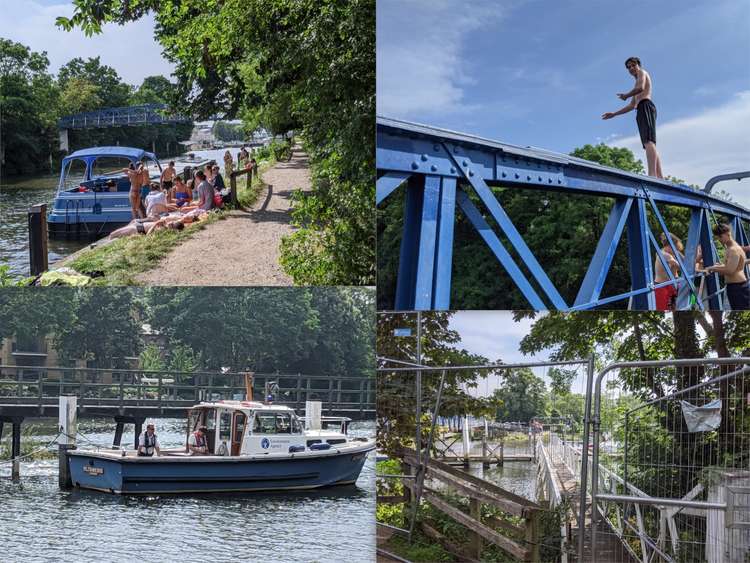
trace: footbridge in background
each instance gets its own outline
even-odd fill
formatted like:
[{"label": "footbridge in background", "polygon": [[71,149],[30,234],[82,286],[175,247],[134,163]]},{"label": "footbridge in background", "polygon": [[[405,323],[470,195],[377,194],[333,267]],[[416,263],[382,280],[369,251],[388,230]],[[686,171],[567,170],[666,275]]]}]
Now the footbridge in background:
[{"label": "footbridge in background", "polygon": [[[575,157],[531,147],[522,147],[469,135],[383,117],[377,117],[377,204],[381,203],[406,182],[406,199],[395,300],[396,310],[450,310],[451,280],[456,212],[459,207],[533,309],[578,310],[594,308],[625,300],[633,310],[655,309],[654,289],[670,285],[678,287],[678,309],[728,309],[725,290],[718,274],[696,273],[696,256],[700,246],[704,267],[719,263],[719,254],[711,229],[718,220],[729,224],[736,240],[744,246],[750,245],[750,210],[710,194],[712,186],[719,181],[750,177],[750,171],[714,177],[703,190],[601,165]],[[575,299],[566,302],[491,187],[534,189],[540,192],[558,192],[613,198],[612,208]],[[668,239],[679,264],[679,276],[672,275],[657,236],[669,231],[661,209],[667,205],[688,208],[690,215],[684,259]],[[602,291],[619,243],[626,233],[631,290],[617,295],[603,296]],[[654,257],[662,262],[671,279],[660,283],[654,282]],[[649,219],[659,227],[653,232]],[[499,233],[487,221],[496,223]]]}]

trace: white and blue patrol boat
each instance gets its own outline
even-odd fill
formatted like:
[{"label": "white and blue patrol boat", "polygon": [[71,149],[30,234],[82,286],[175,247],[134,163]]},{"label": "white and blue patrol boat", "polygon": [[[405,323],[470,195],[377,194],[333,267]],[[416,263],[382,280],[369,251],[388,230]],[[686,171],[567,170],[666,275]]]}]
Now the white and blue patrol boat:
[{"label": "white and blue patrol boat", "polygon": [[[136,451],[101,450],[93,451],[72,450],[68,452],[71,481],[76,487],[118,494],[148,494],[272,491],[313,489],[356,483],[369,452],[375,449],[375,439],[348,437],[349,418],[337,417],[306,417],[307,429],[294,410],[286,406],[250,401],[202,402],[189,411],[185,449],[161,450],[161,455],[150,457],[138,456]],[[189,452],[189,437],[200,427],[206,427],[205,439],[208,455],[194,455]]]},{"label": "white and blue patrol boat", "polygon": [[47,218],[49,238],[99,238],[131,222],[132,215],[129,197],[130,181],[122,169],[144,162],[152,179],[158,181],[161,174],[161,166],[155,155],[142,149],[116,146],[106,146],[78,150],[65,157],[62,162],[60,179],[52,208]]}]

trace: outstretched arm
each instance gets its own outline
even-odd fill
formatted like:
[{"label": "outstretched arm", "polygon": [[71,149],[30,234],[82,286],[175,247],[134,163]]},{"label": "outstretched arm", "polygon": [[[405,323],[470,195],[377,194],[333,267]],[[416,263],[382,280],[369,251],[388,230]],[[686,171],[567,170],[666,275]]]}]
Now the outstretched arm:
[{"label": "outstretched arm", "polygon": [[607,120],[619,115],[627,113],[635,109],[635,104],[632,100],[631,103],[626,106],[615,112],[607,112],[602,115],[602,119]]}]

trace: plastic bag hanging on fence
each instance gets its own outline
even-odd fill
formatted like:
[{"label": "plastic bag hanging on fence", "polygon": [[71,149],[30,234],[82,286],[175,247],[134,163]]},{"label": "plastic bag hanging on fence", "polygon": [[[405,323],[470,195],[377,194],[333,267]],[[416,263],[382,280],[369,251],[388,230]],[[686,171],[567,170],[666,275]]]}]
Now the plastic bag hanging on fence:
[{"label": "plastic bag hanging on fence", "polygon": [[689,432],[703,432],[713,430],[719,427],[721,420],[721,409],[722,403],[721,399],[717,399],[703,406],[696,406],[684,401],[680,401],[683,413]]}]

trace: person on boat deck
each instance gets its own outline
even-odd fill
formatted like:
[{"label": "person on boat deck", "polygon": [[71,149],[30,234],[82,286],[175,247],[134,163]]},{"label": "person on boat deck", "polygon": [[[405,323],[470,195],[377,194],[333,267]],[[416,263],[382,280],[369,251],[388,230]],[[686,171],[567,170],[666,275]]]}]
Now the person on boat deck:
[{"label": "person on boat deck", "polygon": [[225,185],[223,178],[220,173],[219,165],[214,165],[212,169],[212,181],[210,182],[216,190],[224,190],[226,186]]},{"label": "person on boat deck", "polygon": [[154,449],[159,457],[160,455],[160,446],[157,435],[155,433],[155,429],[153,424],[148,424],[145,432],[139,436],[138,456],[145,456],[150,457],[154,455]]},{"label": "person on boat deck", "polygon": [[209,454],[206,436],[207,428],[204,426],[200,426],[195,432],[190,435],[188,442],[189,452],[193,455],[207,455]]},{"label": "person on boat deck", "polygon": [[196,178],[201,182],[198,186],[198,200],[199,198],[198,208],[208,211],[214,207],[214,187],[207,181],[206,176],[202,171],[197,171]]},{"label": "person on boat deck", "polygon": [[182,207],[188,203],[192,200],[192,192],[183,181],[181,177],[177,176],[174,181],[174,192],[173,199],[175,203],[178,207]]},{"label": "person on boat deck", "polygon": [[140,193],[140,205],[143,217],[147,217],[145,203],[145,199],[149,193],[150,189],[150,174],[146,167],[146,163],[142,161],[139,165],[140,170],[142,175],[142,181]]},{"label": "person on boat deck", "polygon": [[140,191],[142,180],[142,176],[139,170],[136,169],[135,165],[131,162],[128,168],[121,169],[128,177],[130,184],[129,199],[133,216],[134,219],[142,216],[140,209]]},{"label": "person on boat deck", "polygon": [[161,188],[168,192],[172,189],[174,181],[177,175],[174,161],[170,161],[168,166],[163,171],[161,175]]}]

